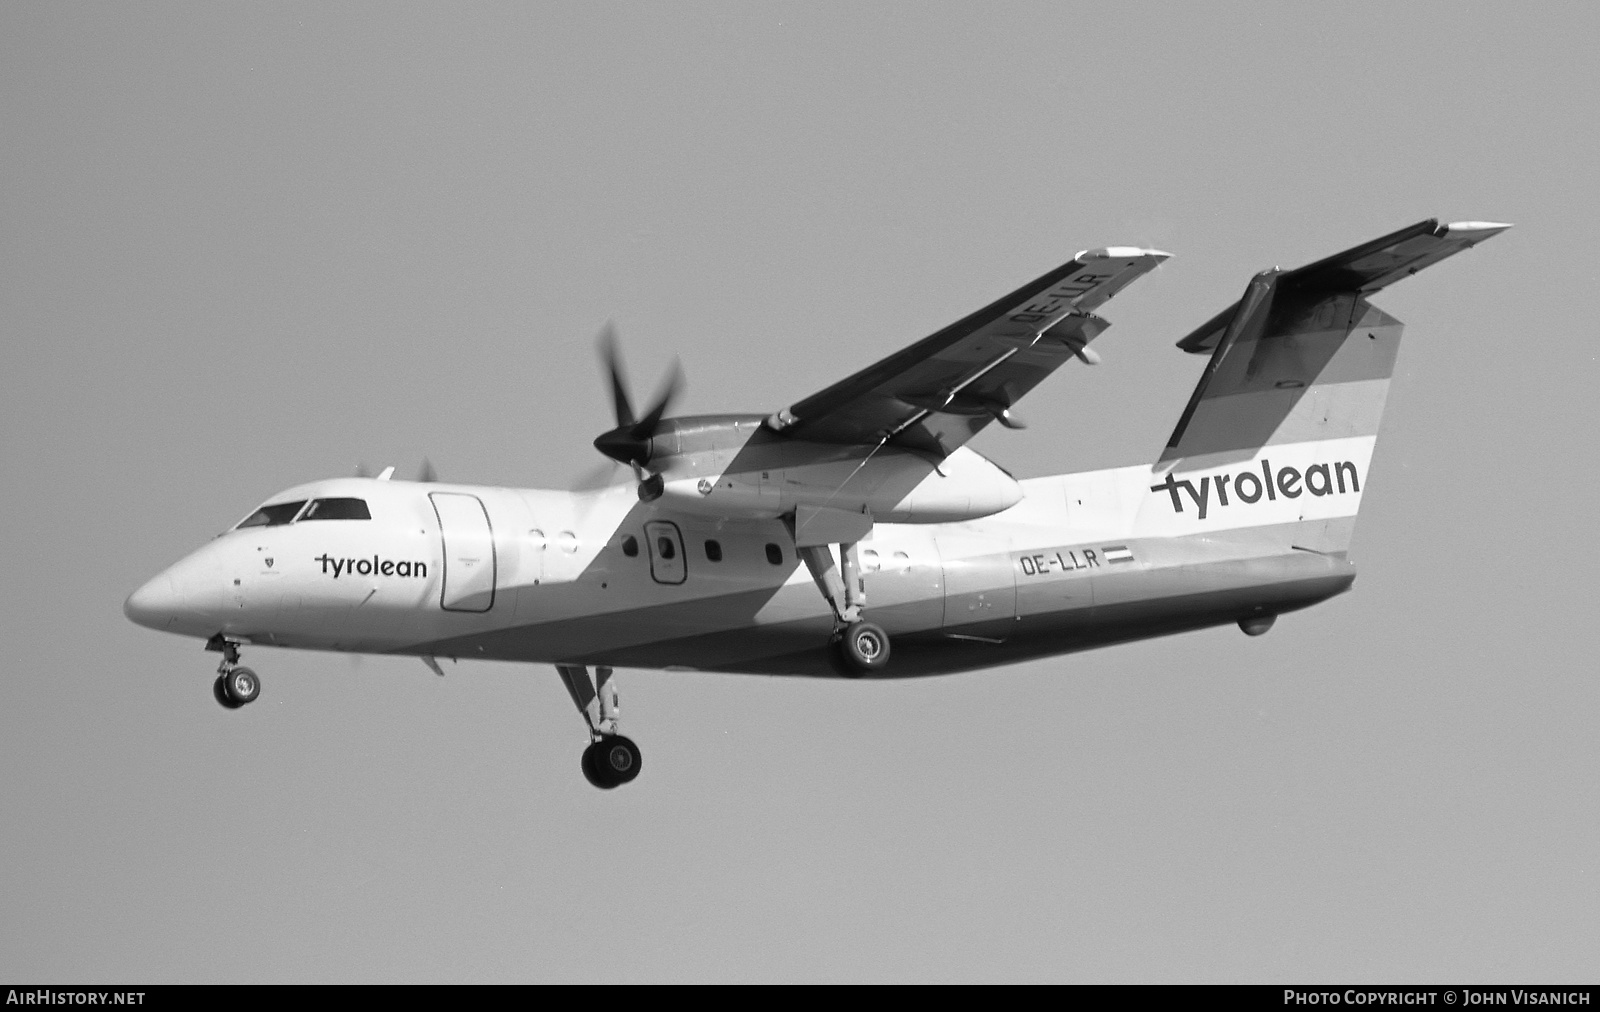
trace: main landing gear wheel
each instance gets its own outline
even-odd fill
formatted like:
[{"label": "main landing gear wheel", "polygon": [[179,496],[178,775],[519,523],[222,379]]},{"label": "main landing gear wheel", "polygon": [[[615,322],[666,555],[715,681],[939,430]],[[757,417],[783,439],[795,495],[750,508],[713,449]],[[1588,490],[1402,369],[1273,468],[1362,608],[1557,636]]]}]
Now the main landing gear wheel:
[{"label": "main landing gear wheel", "polygon": [[589,729],[590,743],[582,753],[581,768],[585,777],[594,787],[609,790],[630,782],[638,776],[642,762],[639,748],[632,740],[618,733],[619,704],[611,666],[596,666],[592,678],[587,666],[559,664],[557,671]]},{"label": "main landing gear wheel", "polygon": [[[882,627],[863,618],[866,601],[866,586],[859,559],[857,539],[837,541],[838,560],[828,544],[805,542],[796,534],[796,550],[833,613],[834,631],[826,648],[829,665],[844,677],[857,678],[882,671],[888,664],[890,652],[889,636]],[[864,514],[859,517],[846,516],[856,526],[854,531],[839,530],[841,534],[849,533],[853,538],[865,535],[872,527],[871,517]],[[792,531],[798,531],[799,511],[788,520]]]},{"label": "main landing gear wheel", "polygon": [[605,735],[590,744],[583,754],[581,764],[585,776],[591,784],[602,789],[611,789],[631,781],[637,777],[641,767],[642,757],[637,745],[629,738],[619,735]]},{"label": "main landing gear wheel", "polygon": [[254,701],[260,694],[260,680],[252,670],[246,667],[236,667],[220,676],[221,694],[228,700],[227,705],[231,708],[237,708]]},{"label": "main landing gear wheel", "polygon": [[859,621],[849,625],[831,644],[839,668],[846,677],[858,677],[883,670],[888,664],[890,653],[890,642],[888,634],[879,626],[871,622]]}]

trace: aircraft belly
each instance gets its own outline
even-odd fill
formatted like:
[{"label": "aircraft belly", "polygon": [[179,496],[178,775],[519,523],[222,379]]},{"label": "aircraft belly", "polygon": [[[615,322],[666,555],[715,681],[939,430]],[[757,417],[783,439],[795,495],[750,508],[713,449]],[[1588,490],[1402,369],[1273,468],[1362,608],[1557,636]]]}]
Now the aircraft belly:
[{"label": "aircraft belly", "polygon": [[1070,651],[1230,622],[1254,611],[1281,612],[1302,607],[1346,590],[1354,580],[1354,567],[1343,551],[1322,551],[1318,545],[1341,543],[1346,521],[1316,521],[1201,536],[1131,540],[1095,548],[1076,547],[1063,550],[1064,567],[1058,563],[1055,550],[1033,554],[1031,562],[1018,567],[1019,620],[1011,641],[1033,656]]},{"label": "aircraft belly", "polygon": [[[572,663],[619,663],[623,655],[646,667],[698,666],[695,659],[671,645],[726,633],[746,642],[744,653],[755,657],[772,650],[767,641],[778,641],[780,650],[788,637],[808,637],[810,642],[825,641],[831,628],[831,617],[810,585],[778,588],[763,587],[732,593],[717,594],[527,622],[440,639],[407,647],[403,652],[492,659]],[[809,595],[802,606],[801,594]]]}]

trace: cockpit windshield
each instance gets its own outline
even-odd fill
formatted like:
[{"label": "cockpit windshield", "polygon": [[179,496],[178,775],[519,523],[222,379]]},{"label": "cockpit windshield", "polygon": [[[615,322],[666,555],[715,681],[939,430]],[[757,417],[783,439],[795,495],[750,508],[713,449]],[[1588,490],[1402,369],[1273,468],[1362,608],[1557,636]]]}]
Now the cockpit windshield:
[{"label": "cockpit windshield", "polygon": [[294,520],[306,503],[305,499],[291,502],[265,505],[237,525],[237,529],[262,526],[275,526],[287,524]]},{"label": "cockpit windshield", "polygon": [[366,501],[356,498],[325,498],[308,501],[303,500],[265,505],[237,525],[235,529],[286,525],[298,521],[321,520],[370,520],[371,516]]},{"label": "cockpit windshield", "polygon": [[313,500],[304,515],[300,517],[300,521],[319,520],[370,520],[371,516],[365,501],[357,498],[328,498]]}]

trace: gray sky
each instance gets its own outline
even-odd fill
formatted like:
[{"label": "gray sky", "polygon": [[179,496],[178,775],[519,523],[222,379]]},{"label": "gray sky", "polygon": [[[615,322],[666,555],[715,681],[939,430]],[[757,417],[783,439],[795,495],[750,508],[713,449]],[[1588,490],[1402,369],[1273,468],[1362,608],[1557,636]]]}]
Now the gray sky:
[{"label": "gray sky", "polygon": [[[12,509],[0,559],[0,979],[113,981],[722,980],[1593,981],[1600,972],[1600,683],[1596,683],[1595,250],[1599,15],[1591,5],[579,5],[447,6],[0,4],[0,465]],[[682,411],[767,410],[794,402],[1094,245],[1152,244],[1176,256],[1107,307],[1100,369],[1066,368],[1023,403],[1027,432],[987,429],[974,446],[1024,476],[1153,460],[1204,364],[1171,344],[1238,295],[1256,269],[1297,265],[1429,216],[1515,221],[1517,229],[1387,292],[1378,303],[1409,324],[1358,532],[1356,589],[1250,640],[1228,628],[987,672],[885,684],[622,671],[624,726],[646,753],[640,781],[602,795],[578,771],[585,730],[551,669],[464,662],[439,680],[416,661],[253,650],[262,700],[229,714],[209,696],[215,654],[127,623],[120,606],[131,589],[284,486],[429,455],[447,479],[558,487],[598,461],[588,441],[611,423],[591,339],[614,317],[641,394],[677,353],[690,380]]]}]

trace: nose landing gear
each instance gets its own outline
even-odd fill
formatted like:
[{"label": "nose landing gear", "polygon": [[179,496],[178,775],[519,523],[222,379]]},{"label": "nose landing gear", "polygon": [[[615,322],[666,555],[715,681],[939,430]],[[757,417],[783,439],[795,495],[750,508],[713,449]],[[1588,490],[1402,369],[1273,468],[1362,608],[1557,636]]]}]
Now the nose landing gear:
[{"label": "nose landing gear", "polygon": [[207,642],[206,650],[221,652],[224,658],[219,665],[217,677],[213,684],[213,695],[218,703],[228,709],[236,709],[254,701],[260,694],[260,680],[253,670],[239,665],[239,642],[224,638],[220,632]]},{"label": "nose landing gear", "polygon": [[608,790],[630,782],[638,776],[642,763],[641,751],[632,740],[618,733],[619,702],[615,687],[611,682],[612,668],[605,666],[596,666],[592,680],[586,665],[556,665],[559,675],[589,727],[591,742],[582,754],[581,767],[586,778],[593,786]]}]

